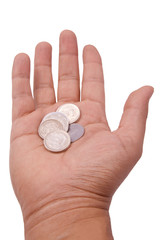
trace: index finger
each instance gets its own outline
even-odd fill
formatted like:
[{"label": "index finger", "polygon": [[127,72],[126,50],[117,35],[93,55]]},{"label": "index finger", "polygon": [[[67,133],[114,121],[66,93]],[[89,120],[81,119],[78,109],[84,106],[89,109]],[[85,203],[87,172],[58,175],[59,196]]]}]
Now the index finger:
[{"label": "index finger", "polygon": [[100,104],[104,109],[105,107],[105,101],[104,82],[104,78],[103,74],[102,61],[99,53],[95,47],[91,45],[87,45],[84,49],[83,54],[83,60],[84,66],[83,75],[82,88],[81,99],[84,100],[88,100],[100,103]]}]

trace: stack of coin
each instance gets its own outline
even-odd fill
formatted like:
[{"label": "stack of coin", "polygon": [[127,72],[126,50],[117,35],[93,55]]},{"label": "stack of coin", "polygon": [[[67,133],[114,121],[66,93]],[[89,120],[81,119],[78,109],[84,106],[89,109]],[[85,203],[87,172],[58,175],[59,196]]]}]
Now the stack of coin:
[{"label": "stack of coin", "polygon": [[60,106],[56,111],[57,112],[52,112],[45,115],[41,122],[38,131],[39,135],[43,140],[44,138],[44,145],[47,150],[54,152],[59,152],[64,150],[68,148],[72,142],[74,142],[84,135],[84,127],[77,123],[73,123],[78,120],[80,116],[80,111],[79,109],[76,105],[69,103]]}]

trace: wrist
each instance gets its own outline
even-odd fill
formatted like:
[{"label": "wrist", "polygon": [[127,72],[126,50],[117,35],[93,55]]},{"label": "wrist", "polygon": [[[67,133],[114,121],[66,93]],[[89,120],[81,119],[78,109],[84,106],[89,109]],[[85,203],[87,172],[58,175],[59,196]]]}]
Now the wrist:
[{"label": "wrist", "polygon": [[77,198],[78,199],[69,199],[63,200],[63,206],[57,201],[57,209],[55,203],[51,203],[36,212],[32,214],[28,218],[24,219],[25,227],[25,240],[47,240],[53,239],[57,240],[64,239],[76,240],[74,239],[83,240],[93,240],[97,239],[102,240],[113,240],[112,235],[110,223],[110,219],[108,211],[108,205],[101,202],[97,200]]},{"label": "wrist", "polygon": [[39,223],[33,228],[28,231],[25,231],[25,239],[28,240],[52,240],[50,239],[59,240],[65,239],[68,240],[76,240],[74,239],[81,240],[113,240],[109,215],[107,211],[103,209],[79,208],[81,209],[75,209],[59,214],[62,216],[51,218]]}]

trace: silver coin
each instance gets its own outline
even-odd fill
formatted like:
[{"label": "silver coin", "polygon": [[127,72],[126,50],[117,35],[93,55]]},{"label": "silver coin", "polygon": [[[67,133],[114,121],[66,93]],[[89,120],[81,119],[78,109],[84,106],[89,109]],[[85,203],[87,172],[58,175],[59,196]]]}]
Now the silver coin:
[{"label": "silver coin", "polygon": [[50,119],[43,121],[40,125],[38,131],[40,137],[44,139],[47,134],[53,131],[56,131],[60,129],[61,130],[63,130],[63,126],[62,123],[54,119]]},{"label": "silver coin", "polygon": [[58,130],[58,131],[51,132],[47,135],[46,136],[44,140],[44,145],[47,150],[54,152],[59,152],[64,150],[69,147],[69,146],[71,142],[70,137],[68,133],[62,130]]},{"label": "silver coin", "polygon": [[68,132],[69,136],[70,134],[71,142],[75,142],[77,140],[82,137],[85,131],[83,126],[79,124],[76,123],[70,124]]},{"label": "silver coin", "polygon": [[69,103],[65,104],[64,104],[60,106],[57,110],[57,112],[60,112],[64,114],[68,119],[70,124],[71,123],[72,123],[78,120],[80,116],[80,112],[79,108],[74,104]]},{"label": "silver coin", "polygon": [[63,129],[64,131],[68,131],[69,126],[69,122],[68,119],[65,114],[58,112],[51,112],[44,116],[43,120],[42,118],[42,122],[43,122],[50,119],[54,119],[58,121],[63,125]]}]

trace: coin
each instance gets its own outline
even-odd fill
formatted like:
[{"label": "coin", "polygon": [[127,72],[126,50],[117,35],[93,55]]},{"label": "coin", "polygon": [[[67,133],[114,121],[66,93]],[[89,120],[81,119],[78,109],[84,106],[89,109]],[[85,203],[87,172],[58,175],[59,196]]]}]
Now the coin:
[{"label": "coin", "polygon": [[59,130],[63,130],[63,125],[61,124],[62,123],[54,119],[49,119],[44,121],[40,124],[38,131],[40,137],[44,139],[46,135],[50,132],[55,131],[61,129]]},{"label": "coin", "polygon": [[57,112],[60,112],[64,114],[68,119],[70,124],[71,123],[72,123],[78,120],[80,116],[80,112],[79,108],[74,104],[69,103],[65,104],[64,104],[60,106],[57,110]]},{"label": "coin", "polygon": [[81,125],[77,123],[72,123],[74,124],[70,124],[68,132],[69,136],[70,134],[71,142],[74,142],[83,136],[84,132],[84,127]]},{"label": "coin", "polygon": [[69,147],[69,146],[71,142],[69,134],[63,130],[59,130],[57,131],[51,132],[47,134],[44,140],[44,145],[47,150],[54,152],[59,152],[64,150]]},{"label": "coin", "polygon": [[68,131],[69,126],[69,122],[68,119],[65,114],[58,112],[51,112],[44,116],[43,120],[42,118],[42,122],[43,122],[49,119],[54,119],[58,121],[63,125],[63,129],[64,131]]}]

